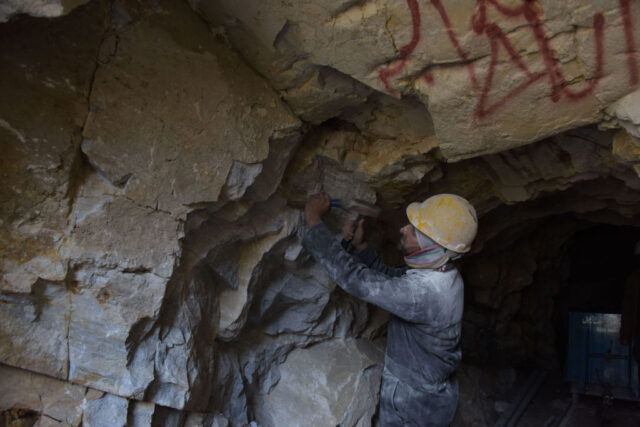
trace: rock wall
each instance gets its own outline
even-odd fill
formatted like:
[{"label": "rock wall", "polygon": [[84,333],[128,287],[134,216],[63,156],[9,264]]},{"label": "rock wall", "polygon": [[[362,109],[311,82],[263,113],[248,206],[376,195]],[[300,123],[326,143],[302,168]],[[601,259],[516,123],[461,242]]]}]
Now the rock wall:
[{"label": "rock wall", "polygon": [[[637,82],[638,5],[625,0],[589,3],[465,1],[301,2],[294,5],[277,1],[93,0],[89,2],[37,2],[0,5],[0,88],[8,102],[0,104],[0,171],[0,379],[0,407],[6,417],[75,425],[373,425],[375,418],[387,314],[344,294],[299,245],[304,231],[300,203],[310,193],[326,189],[336,198],[359,198],[383,209],[370,240],[391,264],[401,262],[393,248],[406,203],[441,191],[467,196],[481,215],[481,228],[473,253],[462,266],[467,285],[464,351],[467,362],[525,361],[531,356],[553,358],[553,336],[545,331],[551,319],[547,310],[563,278],[548,279],[561,265],[562,245],[589,221],[640,226],[640,141]],[[351,214],[333,209],[326,220],[337,232]],[[463,425],[478,414],[463,404],[457,423]],[[465,367],[465,384],[473,383],[475,368]],[[563,222],[549,222],[549,216],[563,216]]]}]

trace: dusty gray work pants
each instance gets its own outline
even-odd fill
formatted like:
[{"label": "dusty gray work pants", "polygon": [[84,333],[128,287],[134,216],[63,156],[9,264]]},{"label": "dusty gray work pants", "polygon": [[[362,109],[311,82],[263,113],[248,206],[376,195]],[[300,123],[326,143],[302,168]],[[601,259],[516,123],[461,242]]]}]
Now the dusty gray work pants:
[{"label": "dusty gray work pants", "polygon": [[379,427],[414,426],[418,427],[427,426],[449,426],[453,419],[456,411],[459,393],[457,380],[453,374],[447,382],[437,386],[429,386],[422,390],[417,390],[397,378],[385,368],[383,372],[380,396]]}]

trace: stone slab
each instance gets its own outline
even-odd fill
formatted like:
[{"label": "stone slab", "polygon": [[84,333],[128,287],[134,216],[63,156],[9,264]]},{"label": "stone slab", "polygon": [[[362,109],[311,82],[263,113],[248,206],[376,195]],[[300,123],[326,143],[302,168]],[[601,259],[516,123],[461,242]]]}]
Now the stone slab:
[{"label": "stone slab", "polygon": [[[63,280],[67,272],[67,262],[60,249],[64,239],[71,191],[77,172],[82,128],[88,111],[87,100],[107,10],[105,2],[95,1],[55,21],[21,16],[0,26],[0,67],[3,76],[0,86],[4,101],[0,105],[0,175],[3,183],[0,190],[0,290],[29,293],[37,279]],[[31,2],[4,2],[0,9],[0,16],[8,9],[43,8],[62,3],[53,1]],[[81,3],[77,1],[64,1],[65,6]]]},{"label": "stone slab", "polygon": [[[377,388],[374,380],[372,388],[374,393],[357,392],[367,388],[360,385],[361,381],[370,381],[369,377],[363,380],[364,373],[370,368],[381,362],[372,359],[358,348],[355,340],[345,340],[335,339],[303,349],[294,350],[280,367],[281,379],[273,389],[256,404],[257,422],[269,425],[296,425],[321,426],[342,424],[350,410],[354,411],[358,408],[360,417],[364,412],[372,416],[378,403]],[[351,415],[352,419],[360,419],[358,415]],[[371,420],[362,425],[371,425]],[[376,374],[381,375],[381,368]]]},{"label": "stone slab", "polygon": [[65,380],[68,376],[69,355],[68,350],[68,338],[71,301],[71,296],[63,284],[39,281],[33,286],[34,292],[28,295],[20,294],[0,294],[0,362]]},{"label": "stone slab", "polygon": [[[184,217],[190,205],[217,201],[235,161],[250,164],[260,163],[268,157],[271,137],[277,132],[298,128],[300,121],[290,113],[267,83],[246,66],[229,47],[212,37],[207,27],[189,8],[185,2],[167,0],[119,33],[117,48],[109,62],[99,67],[91,96],[92,109],[84,129],[83,151],[94,166],[115,184],[125,185],[125,195],[143,205],[169,212],[174,216]],[[228,194],[231,198],[240,196],[232,191]],[[249,179],[255,179],[255,172]]]},{"label": "stone slab", "polygon": [[6,366],[0,364],[0,409],[6,409],[17,408],[34,410],[43,415],[66,425],[78,426],[82,420],[83,408],[83,402],[85,398],[86,388],[27,371]]}]

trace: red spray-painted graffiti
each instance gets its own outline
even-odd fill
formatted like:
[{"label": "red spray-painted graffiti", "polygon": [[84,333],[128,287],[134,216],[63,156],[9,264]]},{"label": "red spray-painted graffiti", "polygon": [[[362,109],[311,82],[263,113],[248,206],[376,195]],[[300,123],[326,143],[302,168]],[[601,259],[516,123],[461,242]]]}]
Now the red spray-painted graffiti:
[{"label": "red spray-painted graffiti", "polygon": [[420,39],[420,29],[421,25],[420,16],[420,12],[417,0],[406,0],[411,13],[412,25],[412,38],[410,42],[401,48],[398,56],[396,65],[390,68],[384,69],[379,71],[378,74],[385,87],[392,95],[397,96],[397,93],[390,84],[389,79],[393,77],[401,71],[405,67],[408,56],[413,52]]},{"label": "red spray-painted graffiti", "polygon": [[[603,64],[604,50],[603,43],[605,19],[602,13],[594,14],[593,23],[595,45],[595,73],[594,78],[586,82],[585,87],[578,91],[572,90],[562,72],[556,55],[550,45],[541,17],[542,10],[537,0],[526,0],[518,7],[507,7],[496,0],[476,0],[476,10],[471,20],[472,29],[479,36],[483,35],[488,38],[490,49],[490,63],[484,82],[480,83],[476,73],[474,64],[462,48],[441,0],[430,0],[431,4],[437,12],[447,32],[448,37],[460,59],[465,65],[472,85],[480,94],[475,110],[476,117],[481,118],[487,117],[534,83],[544,77],[548,77],[552,102],[558,102],[563,96],[570,100],[576,100],[584,97],[593,92],[603,74]],[[496,22],[489,22],[487,18],[487,6],[491,6],[503,16],[511,18],[523,18],[531,29],[536,40],[544,65],[544,70],[533,74],[511,43],[508,37]],[[417,0],[407,0],[412,20],[412,37],[410,42],[401,48],[394,65],[379,71],[378,75],[388,92],[394,96],[399,96],[391,83],[391,79],[400,73],[406,66],[407,62],[420,40],[420,11]],[[495,71],[498,65],[499,52],[502,47],[509,56],[509,61],[525,74],[526,79],[505,95],[491,103],[487,100],[494,84]],[[618,0],[623,22],[630,85],[636,85],[639,79],[630,8],[630,0]],[[431,85],[435,83],[433,75],[427,72],[421,77],[426,84]]]},{"label": "red spray-painted graffiti", "polygon": [[635,55],[635,48],[633,34],[633,29],[631,19],[630,0],[619,0],[622,15],[625,34],[625,40],[627,48],[627,58],[630,75],[630,84],[634,85],[638,83],[638,68]]},{"label": "red spray-painted graffiti", "polygon": [[[508,8],[493,0],[478,0],[478,10],[472,19],[474,31],[478,34],[486,34],[490,41],[491,53],[491,60],[488,72],[476,110],[476,115],[481,118],[487,116],[535,82],[544,76],[548,76],[552,91],[551,98],[553,102],[558,102],[562,94],[571,99],[578,99],[585,96],[594,89],[602,75],[602,68],[603,48],[602,43],[604,20],[603,14],[595,14],[593,21],[596,45],[596,65],[595,78],[589,82],[585,88],[578,92],[571,91],[567,86],[567,82],[559,66],[558,61],[549,45],[547,36],[536,9],[536,2],[527,2],[516,8]],[[501,13],[509,17],[524,17],[531,28],[533,32],[545,65],[545,71],[533,75],[504,33],[496,23],[486,21],[486,2],[493,6]],[[506,49],[512,62],[526,74],[527,79],[521,84],[492,104],[487,105],[487,98],[493,83],[494,72],[498,62],[499,42]]]}]

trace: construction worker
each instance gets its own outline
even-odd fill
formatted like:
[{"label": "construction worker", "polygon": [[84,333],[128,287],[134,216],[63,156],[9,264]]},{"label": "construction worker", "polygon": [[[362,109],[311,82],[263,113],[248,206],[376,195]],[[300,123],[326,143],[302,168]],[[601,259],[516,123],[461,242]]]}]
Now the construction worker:
[{"label": "construction worker", "polygon": [[474,208],[464,199],[456,195],[442,194],[431,197],[420,203],[411,203],[406,211],[410,224],[400,229],[401,238],[399,247],[403,253],[407,268],[392,268],[383,264],[373,250],[359,240],[362,236],[361,221],[354,235],[353,247],[361,251],[351,255],[345,250],[321,220],[329,208],[331,200],[327,194],[322,193],[310,197],[305,207],[305,216],[308,228],[303,241],[304,246],[320,264],[324,266],[334,281],[351,295],[378,306],[392,313],[388,325],[387,344],[380,396],[379,425],[383,427],[398,426],[445,426],[450,424],[455,414],[458,398],[458,384],[454,374],[461,358],[460,340],[463,305],[463,281],[458,271],[450,262],[468,251],[477,231],[477,218]]}]

